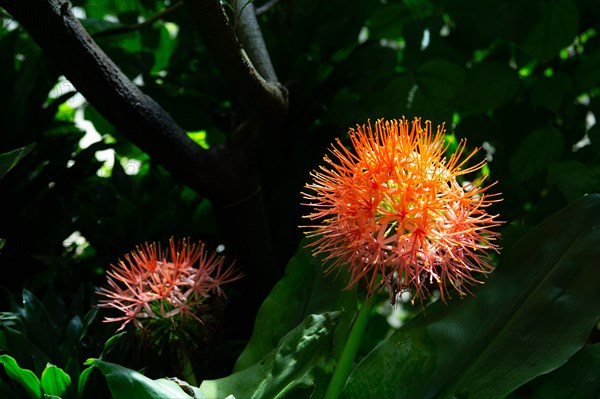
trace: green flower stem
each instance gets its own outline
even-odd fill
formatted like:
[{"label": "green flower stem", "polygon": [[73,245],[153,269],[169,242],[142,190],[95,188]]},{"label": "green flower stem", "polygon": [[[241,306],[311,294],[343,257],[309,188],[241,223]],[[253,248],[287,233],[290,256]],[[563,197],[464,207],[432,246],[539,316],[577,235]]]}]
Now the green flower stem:
[{"label": "green flower stem", "polygon": [[339,359],[335,370],[329,385],[325,394],[324,399],[336,399],[339,397],[353,366],[355,357],[363,337],[371,312],[371,304],[365,301],[361,306],[350,331],[349,335]]},{"label": "green flower stem", "polygon": [[196,379],[189,354],[183,350],[180,353],[183,380],[187,382],[190,385],[195,387],[199,385]]}]

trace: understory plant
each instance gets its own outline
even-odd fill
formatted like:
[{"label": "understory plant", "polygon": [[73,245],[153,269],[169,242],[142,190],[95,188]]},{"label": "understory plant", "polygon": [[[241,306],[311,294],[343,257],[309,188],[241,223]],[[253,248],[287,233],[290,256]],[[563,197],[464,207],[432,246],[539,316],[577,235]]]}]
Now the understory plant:
[{"label": "understory plant", "polygon": [[230,399],[422,399],[596,399],[600,391],[600,123],[600,2],[585,0],[375,0],[0,0],[0,311],[0,398],[125,399],[163,398]]},{"label": "understory plant", "polygon": [[[377,120],[374,131],[369,124],[350,131],[351,149],[338,142],[306,188],[304,198],[311,209],[307,234],[281,280],[272,291],[258,313],[252,338],[237,360],[233,375],[215,380],[183,381],[179,378],[152,380],[133,370],[95,358],[86,362],[102,370],[115,398],[179,395],[200,398],[362,398],[367,391],[372,397],[505,397],[532,379],[554,370],[560,375],[562,366],[576,353],[589,360],[597,351],[597,344],[585,345],[598,316],[598,280],[594,261],[597,251],[600,198],[596,195],[585,196],[540,224],[499,258],[489,254],[501,250],[496,244],[498,217],[485,211],[499,197],[483,184],[485,174],[468,181],[468,175],[480,171],[485,163],[473,161],[474,153],[461,158],[467,144],[462,142],[448,155],[442,126],[433,135],[430,122],[399,120]],[[175,277],[171,286],[157,281],[170,274],[171,267],[147,247],[109,276],[112,289],[103,289],[103,307],[117,307],[127,315],[113,320],[158,322],[165,317],[163,305],[151,305],[160,288],[174,289],[185,277]],[[365,350],[363,341],[384,297],[392,309],[409,309],[401,326],[391,330],[372,347]],[[147,280],[151,291],[137,298],[134,312],[119,302],[125,295],[115,295],[117,281],[126,282],[129,292]],[[569,331],[556,331],[552,326],[556,316],[569,319]],[[171,256],[186,263],[185,251],[177,251],[171,243]],[[230,270],[210,282],[234,280]],[[189,318],[200,329],[207,327],[201,319]],[[173,321],[173,333],[184,329]],[[200,315],[204,310],[188,308]],[[199,281],[198,272],[190,282]],[[536,388],[545,390],[547,382]]]}]

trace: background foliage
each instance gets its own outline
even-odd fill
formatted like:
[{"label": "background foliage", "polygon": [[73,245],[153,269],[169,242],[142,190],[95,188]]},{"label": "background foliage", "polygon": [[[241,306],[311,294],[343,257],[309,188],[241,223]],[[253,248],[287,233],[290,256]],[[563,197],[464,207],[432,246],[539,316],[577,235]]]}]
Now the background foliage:
[{"label": "background foliage", "polygon": [[[506,249],[547,217],[583,195],[600,191],[600,124],[594,124],[600,113],[600,3],[591,0],[417,1],[341,1],[283,0],[276,2],[257,2],[258,18],[277,76],[289,91],[289,111],[283,123],[258,141],[256,160],[279,277],[299,247],[302,223],[301,189],[335,137],[344,137],[348,128],[371,119],[421,116],[438,124],[444,123],[451,139],[467,139],[469,148],[483,147],[479,157],[488,156],[487,172],[504,199],[492,209],[506,221],[502,245]],[[4,269],[0,348],[40,376],[48,361],[77,376],[86,358],[97,357],[136,369],[145,368],[148,376],[156,379],[168,373],[152,355],[135,353],[135,344],[125,338],[114,341],[128,351],[103,346],[115,331],[88,312],[97,299],[92,292],[104,282],[104,270],[138,243],[188,236],[205,241],[212,249],[225,242],[227,226],[219,225],[215,204],[184,185],[128,140],[126,132],[117,131],[93,106],[75,96],[76,90],[46,54],[42,53],[25,29],[0,8],[0,154],[0,197],[0,266]],[[204,148],[218,148],[249,115],[251,104],[246,104],[217,68],[185,7],[164,8],[178,3],[160,0],[73,0],[72,10],[107,55],[147,94],[158,102]],[[256,287],[233,285],[220,342],[216,342],[209,360],[198,360],[197,373],[201,379],[217,379],[248,366],[268,352],[266,348],[249,350],[235,363],[250,337],[258,307],[271,286]],[[360,355],[364,355],[393,329],[382,314],[373,314]],[[598,362],[597,343],[556,371],[557,378],[570,379],[579,362]],[[542,377],[514,392],[515,397],[539,397],[554,389],[554,379]],[[84,140],[86,119],[100,135],[95,143]],[[114,166],[103,164],[96,154],[111,149]],[[308,313],[300,314],[281,336],[304,320]],[[44,356],[34,356],[23,348],[33,344]],[[101,376],[91,373],[91,378],[105,390]],[[590,343],[599,341],[596,327],[588,338]],[[323,312],[334,309],[313,305]],[[413,308],[403,318],[411,318]]]}]

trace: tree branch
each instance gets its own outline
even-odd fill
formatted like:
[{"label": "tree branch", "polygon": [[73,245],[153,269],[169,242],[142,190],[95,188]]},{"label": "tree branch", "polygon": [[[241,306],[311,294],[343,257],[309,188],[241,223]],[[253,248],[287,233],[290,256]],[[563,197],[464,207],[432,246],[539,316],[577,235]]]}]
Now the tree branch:
[{"label": "tree branch", "polygon": [[239,92],[242,99],[246,101],[251,108],[266,118],[279,117],[286,117],[288,104],[287,91],[277,80],[270,81],[265,79],[276,78],[274,73],[265,72],[265,77],[261,76],[242,47],[235,34],[234,29],[218,0],[183,0],[189,11],[196,20],[198,29],[203,36],[204,42],[212,57],[223,74]]},{"label": "tree branch", "polygon": [[218,165],[215,154],[203,149],[192,140],[186,134],[159,105],[132,83],[95,43],[68,8],[69,3],[58,0],[37,1],[33,0],[0,0],[0,5],[7,11],[25,28],[42,49],[57,65],[61,71],[99,112],[134,143],[165,167],[178,178],[199,193],[213,199],[224,200],[227,196],[222,187],[223,168]]},{"label": "tree branch", "polygon": [[263,38],[256,16],[256,12],[254,4],[249,0],[234,0],[236,4],[236,12],[238,20],[235,25],[237,35],[243,47],[254,66],[263,78],[270,82],[277,82],[278,80]]}]

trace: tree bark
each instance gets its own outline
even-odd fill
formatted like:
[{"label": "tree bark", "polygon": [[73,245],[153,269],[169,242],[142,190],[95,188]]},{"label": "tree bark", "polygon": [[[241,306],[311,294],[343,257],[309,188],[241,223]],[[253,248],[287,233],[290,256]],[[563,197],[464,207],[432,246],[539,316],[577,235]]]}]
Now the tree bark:
[{"label": "tree bark", "polygon": [[[118,67],[96,44],[70,10],[70,3],[60,0],[0,0],[0,5],[25,28],[46,54],[95,108],[124,135],[172,174],[200,194],[209,198],[221,216],[222,229],[229,234],[230,240],[240,258],[238,263],[243,264],[254,280],[264,283],[263,293],[269,288],[277,275],[267,222],[264,218],[264,212],[257,173],[249,164],[251,157],[242,145],[225,146],[206,150],[197,145],[156,102],[146,95],[120,71]],[[237,86],[245,99],[263,115],[273,113],[285,116],[287,108],[287,99],[278,83],[268,83],[258,74],[237,42],[235,36],[228,26],[217,27],[213,24],[211,29],[220,30],[214,37],[210,35],[206,47],[235,46],[229,49],[221,49],[219,61],[231,64],[224,70],[225,76],[238,76],[231,82]],[[219,19],[224,17],[219,1],[204,1]]]},{"label": "tree bark", "polygon": [[[257,59],[257,63],[263,70],[266,76],[261,76],[249,57],[247,52],[242,46],[235,33],[235,28],[227,16],[219,1],[207,0],[183,0],[189,11],[196,21],[196,26],[204,38],[204,42],[209,52],[224,76],[237,88],[241,98],[253,109],[265,119],[278,118],[285,119],[288,104],[287,91],[276,79],[273,68],[269,71],[270,60],[266,52],[260,31],[247,32],[243,35],[256,43],[251,45],[249,40],[247,45],[255,49],[263,48],[262,53]],[[258,28],[255,18],[254,22],[242,22],[241,29]],[[240,17],[245,17],[245,11]]]}]

